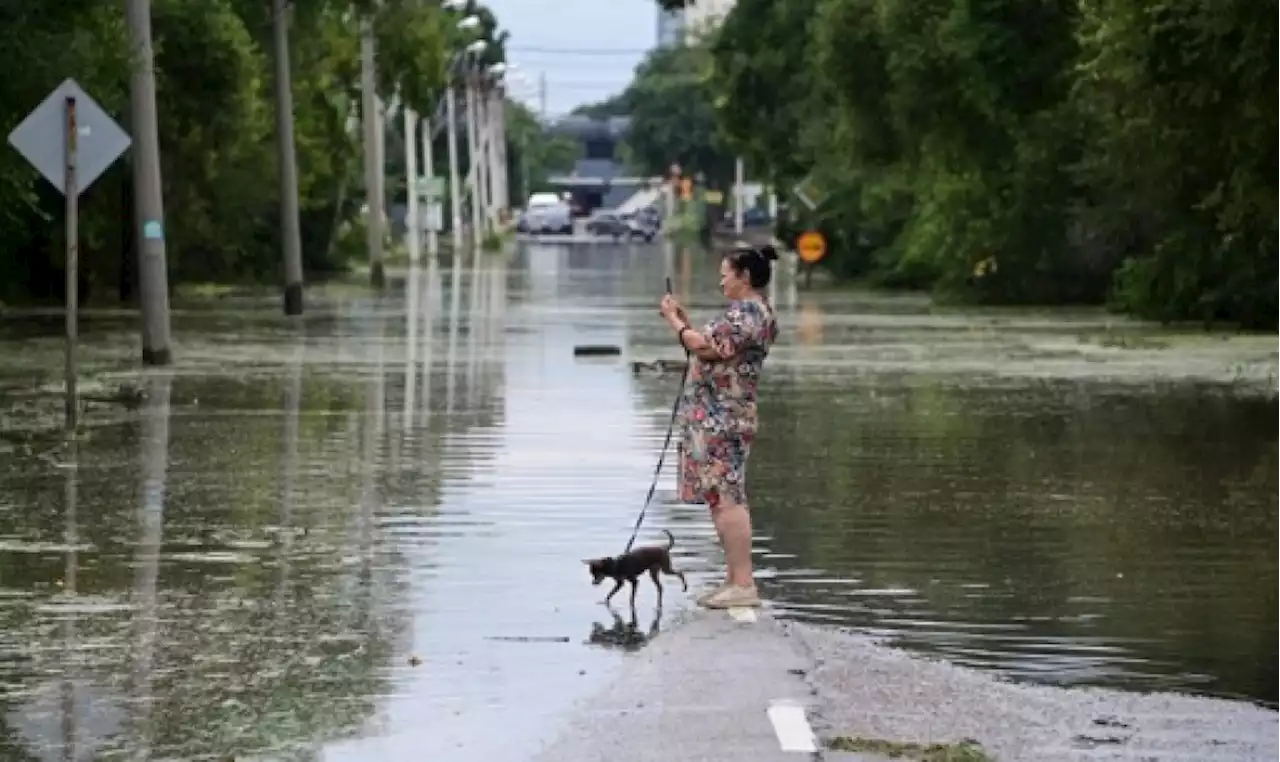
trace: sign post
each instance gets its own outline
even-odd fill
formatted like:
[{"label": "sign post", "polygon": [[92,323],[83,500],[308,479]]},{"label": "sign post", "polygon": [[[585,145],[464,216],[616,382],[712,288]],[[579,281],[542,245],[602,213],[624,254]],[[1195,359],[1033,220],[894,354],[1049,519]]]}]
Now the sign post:
[{"label": "sign post", "polygon": [[131,139],[102,108],[72,79],[66,79],[8,135],[8,142],[65,197],[65,317],[66,327],[65,380],[65,424],[67,431],[74,432],[78,422],[77,380],[78,306],[78,198],[130,145]]},{"label": "sign post", "polygon": [[824,257],[827,251],[825,237],[819,232],[815,230],[808,230],[801,234],[796,240],[796,250],[800,260],[806,264],[805,273],[805,289],[811,288],[814,265]]},{"label": "sign post", "polygon": [[77,102],[74,95],[66,95],[65,100],[64,149],[65,171],[64,191],[65,207],[65,327],[66,333],[64,415],[66,429],[72,432],[76,429],[78,421],[77,387],[78,299],[78,189],[76,174],[78,131],[76,109]]}]

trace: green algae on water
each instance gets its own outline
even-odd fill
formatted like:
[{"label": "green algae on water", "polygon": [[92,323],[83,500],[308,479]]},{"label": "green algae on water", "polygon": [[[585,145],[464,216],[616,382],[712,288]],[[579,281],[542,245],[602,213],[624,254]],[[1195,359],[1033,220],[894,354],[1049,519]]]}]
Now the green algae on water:
[{"label": "green algae on water", "polygon": [[925,744],[859,737],[839,736],[828,740],[827,747],[831,750],[880,755],[892,759],[914,760],[918,762],[994,762],[994,758],[985,753],[978,742],[968,739],[953,743],[939,743]]}]

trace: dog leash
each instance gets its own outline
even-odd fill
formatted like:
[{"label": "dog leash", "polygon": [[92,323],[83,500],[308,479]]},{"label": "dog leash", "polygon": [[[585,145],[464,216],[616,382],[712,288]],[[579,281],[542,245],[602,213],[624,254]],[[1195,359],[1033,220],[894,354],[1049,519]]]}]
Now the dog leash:
[{"label": "dog leash", "polygon": [[672,409],[666,435],[649,490],[623,554],[630,551],[635,541],[655,492],[669,445],[673,435],[674,427],[684,392],[684,388],[688,378],[691,362],[690,353],[686,350],[685,363],[678,391]]},{"label": "dog leash", "polygon": [[[691,354],[686,347],[685,352],[685,362],[676,397],[674,401],[666,434],[650,487],[646,496],[645,500],[623,554],[630,552],[637,537],[656,489],[657,485],[673,433],[675,423],[683,396],[691,365]],[[665,290],[668,295],[673,294],[672,282],[669,272],[665,278]]]}]

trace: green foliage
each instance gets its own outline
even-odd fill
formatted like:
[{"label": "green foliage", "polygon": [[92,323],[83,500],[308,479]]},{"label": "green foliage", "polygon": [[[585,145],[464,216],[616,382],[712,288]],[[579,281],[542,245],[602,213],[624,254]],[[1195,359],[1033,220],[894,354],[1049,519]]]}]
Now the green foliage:
[{"label": "green foliage", "polygon": [[[170,273],[173,281],[275,281],[280,261],[272,8],[269,0],[152,0],[158,118]],[[293,0],[288,11],[304,266],[310,274],[343,270],[364,251],[337,236],[354,228],[363,199],[359,113],[359,17],[373,12],[378,51],[379,94],[389,103],[404,102],[430,114],[446,79],[448,53],[462,44],[455,14],[416,0]],[[55,3],[0,2],[0,37],[22,67],[0,80],[0,125],[8,132],[63,79],[71,75],[129,131],[130,45],[123,4],[68,0]],[[0,153],[0,299],[11,301],[62,298],[62,198],[7,145]],[[126,153],[81,199],[82,294],[88,298],[133,293],[135,247],[130,154]],[[469,10],[482,18],[481,34],[490,42],[483,64],[505,60],[504,35],[491,11],[477,4]],[[387,119],[392,135],[400,128]]]},{"label": "green foliage", "polygon": [[[1110,297],[1119,308],[1164,320],[1223,320],[1254,327],[1275,326],[1277,281],[1276,70],[1275,1],[1113,0],[739,0],[707,47],[712,61],[711,96],[721,136],[748,160],[751,172],[785,190],[807,177],[830,195],[812,214],[796,203],[786,227],[817,226],[832,243],[825,266],[843,275],[867,275],[889,285],[929,288],[951,298],[990,302],[1098,302]],[[670,113],[691,134],[706,134],[691,105]],[[657,135],[664,140],[681,132],[678,126]]]},{"label": "green foliage", "polygon": [[638,171],[653,175],[664,175],[672,162],[678,162],[686,175],[703,174],[710,187],[726,187],[732,179],[734,159],[716,118],[711,74],[712,61],[706,46],[681,46],[653,51],[637,68],[633,82],[613,103],[598,104],[602,109],[623,104],[629,106],[631,122],[625,143],[631,160]]},{"label": "green foliage", "polygon": [[630,116],[632,109],[632,90],[629,88],[624,91],[599,102],[581,105],[572,110],[572,115],[584,116],[594,119],[604,119],[617,116]]},{"label": "green foliage", "polygon": [[569,173],[581,152],[579,143],[570,137],[552,134],[546,130],[532,111],[521,103],[512,100],[507,102],[506,117],[510,185],[513,203],[521,206],[531,193],[548,189],[547,180],[551,175]]}]

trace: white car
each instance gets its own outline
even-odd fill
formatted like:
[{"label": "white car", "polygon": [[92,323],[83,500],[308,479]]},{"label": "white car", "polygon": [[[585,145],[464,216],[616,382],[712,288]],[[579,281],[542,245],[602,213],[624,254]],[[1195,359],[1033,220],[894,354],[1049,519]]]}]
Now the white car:
[{"label": "white car", "polygon": [[534,193],[530,197],[523,212],[517,222],[517,231],[524,233],[550,233],[573,234],[573,221],[569,204],[553,193]]}]

